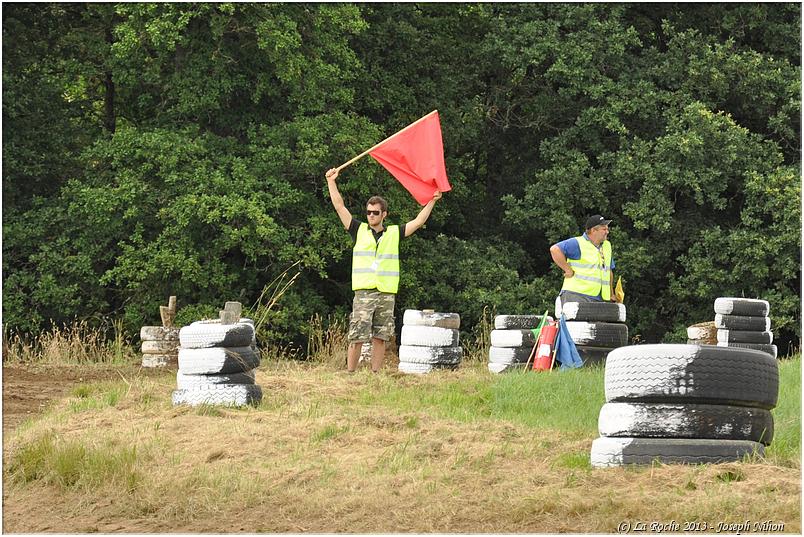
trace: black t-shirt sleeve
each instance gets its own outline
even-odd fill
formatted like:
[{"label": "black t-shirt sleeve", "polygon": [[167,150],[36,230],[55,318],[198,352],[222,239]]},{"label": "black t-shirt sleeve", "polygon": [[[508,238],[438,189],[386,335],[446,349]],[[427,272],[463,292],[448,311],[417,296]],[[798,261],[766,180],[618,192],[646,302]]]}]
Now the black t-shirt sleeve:
[{"label": "black t-shirt sleeve", "polygon": [[361,224],[361,222],[357,220],[353,217],[350,223],[349,229],[348,230],[353,240],[353,242],[356,242],[358,230]]},{"label": "black t-shirt sleeve", "polygon": [[400,227],[399,234],[400,232],[400,241],[405,238],[405,230],[406,224],[402,224],[398,227]]}]

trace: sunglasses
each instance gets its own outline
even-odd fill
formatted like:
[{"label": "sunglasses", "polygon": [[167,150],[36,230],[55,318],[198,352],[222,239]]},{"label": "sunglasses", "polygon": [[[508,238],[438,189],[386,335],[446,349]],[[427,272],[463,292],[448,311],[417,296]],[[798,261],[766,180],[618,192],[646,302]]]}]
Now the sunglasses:
[{"label": "sunglasses", "polygon": [[379,210],[366,210],[367,216],[379,216],[381,213],[381,211]]}]

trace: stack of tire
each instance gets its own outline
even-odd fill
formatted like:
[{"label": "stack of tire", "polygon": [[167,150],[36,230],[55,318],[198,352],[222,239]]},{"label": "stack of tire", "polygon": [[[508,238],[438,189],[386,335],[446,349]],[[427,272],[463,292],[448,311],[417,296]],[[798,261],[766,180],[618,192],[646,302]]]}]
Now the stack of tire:
[{"label": "stack of tire", "polygon": [[178,361],[179,333],[179,329],[160,326],[143,326],[140,333],[142,356],[141,367],[154,368],[176,366]]},{"label": "stack of tire", "polygon": [[460,316],[456,313],[441,313],[430,310],[417,310],[407,309],[403,315],[403,324],[398,351],[399,359],[398,370],[403,373],[418,374],[423,374],[442,369],[458,369],[462,358],[463,350],[459,343]]},{"label": "stack of tire", "polygon": [[769,303],[765,300],[728,297],[721,297],[716,299],[714,304],[715,318],[714,323],[717,330],[717,345],[727,347],[749,348],[766,352],[776,359],[778,352],[776,345],[772,345],[773,337],[769,315]]},{"label": "stack of tire", "polygon": [[[523,370],[526,366],[536,341],[533,330],[537,328],[542,319],[542,315],[496,315],[494,321],[494,328],[490,334],[490,342],[488,370],[494,374],[506,372]],[[554,320],[548,316],[549,321]]]},{"label": "stack of tire", "polygon": [[624,304],[609,302],[567,302],[562,308],[559,298],[556,302],[556,316],[560,317],[561,313],[565,316],[567,329],[576,346],[581,359],[586,364],[604,361],[611,350],[628,344],[628,329],[625,323],[626,319],[626,308]]},{"label": "stack of tire", "polygon": [[658,344],[621,347],[609,353],[605,369],[605,390],[606,404],[601,408],[598,424],[600,437],[593,441],[591,452],[591,466],[599,467],[635,464],[650,464],[655,460],[664,463],[715,463],[739,460],[746,455],[764,454],[764,445],[770,445],[773,435],[773,418],[770,411],[776,404],[778,397],[778,366],[776,360],[763,352],[744,348],[675,344]]},{"label": "stack of tire", "polygon": [[249,319],[241,318],[239,322],[231,324],[222,324],[217,320],[198,321],[182,328],[179,333],[177,388],[172,395],[173,405],[185,404],[190,406],[207,405],[240,406],[260,403],[263,391],[255,382],[255,368],[261,364],[256,346],[254,323]]}]

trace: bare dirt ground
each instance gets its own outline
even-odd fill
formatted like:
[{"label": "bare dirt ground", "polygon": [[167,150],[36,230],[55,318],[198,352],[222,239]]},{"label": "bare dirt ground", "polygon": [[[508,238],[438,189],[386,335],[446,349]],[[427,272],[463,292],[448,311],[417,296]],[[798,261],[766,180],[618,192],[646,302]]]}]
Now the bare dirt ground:
[{"label": "bare dirt ground", "polygon": [[150,370],[137,365],[113,365],[63,366],[28,364],[3,364],[2,370],[3,412],[3,434],[7,435],[27,419],[43,411],[48,404],[65,396],[75,386],[88,382],[120,378],[120,375],[129,376],[137,374],[150,375],[162,375],[162,371]]}]

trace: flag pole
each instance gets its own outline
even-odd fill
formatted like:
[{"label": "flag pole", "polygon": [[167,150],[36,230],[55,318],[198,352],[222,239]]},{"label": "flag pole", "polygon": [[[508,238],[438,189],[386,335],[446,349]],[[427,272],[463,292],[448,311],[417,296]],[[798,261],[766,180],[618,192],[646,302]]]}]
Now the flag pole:
[{"label": "flag pole", "polygon": [[403,132],[429,117],[438,112],[437,110],[433,110],[433,111],[393,134],[377,144],[345,163],[335,169],[339,172],[344,168],[358,160],[366,155],[395,136]]}]

